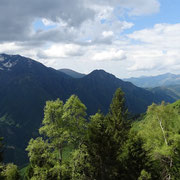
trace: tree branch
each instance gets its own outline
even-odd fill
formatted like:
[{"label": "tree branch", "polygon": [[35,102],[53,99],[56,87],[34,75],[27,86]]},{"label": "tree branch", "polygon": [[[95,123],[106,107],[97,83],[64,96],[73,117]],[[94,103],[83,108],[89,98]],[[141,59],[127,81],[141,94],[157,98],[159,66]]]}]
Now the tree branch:
[{"label": "tree branch", "polygon": [[161,128],[164,138],[165,144],[168,146],[167,140],[165,134],[164,127],[163,129],[162,123],[158,116],[157,117],[157,118],[159,122]]}]

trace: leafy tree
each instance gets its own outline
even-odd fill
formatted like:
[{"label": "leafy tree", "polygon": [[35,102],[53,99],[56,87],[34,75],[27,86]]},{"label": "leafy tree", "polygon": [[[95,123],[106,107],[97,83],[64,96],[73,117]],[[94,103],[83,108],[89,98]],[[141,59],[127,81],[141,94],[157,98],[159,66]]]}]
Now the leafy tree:
[{"label": "leafy tree", "polygon": [[57,177],[57,173],[55,174],[52,173],[52,171],[54,167],[54,157],[52,156],[52,152],[50,144],[46,141],[45,141],[40,137],[36,138],[38,139],[31,139],[27,148],[25,149],[29,152],[28,155],[30,158],[30,166],[28,169],[28,176],[33,178],[34,179],[52,179],[56,177]]},{"label": "leafy tree", "polygon": [[18,180],[20,177],[17,166],[11,163],[12,164],[8,164],[5,166],[4,167],[2,174],[2,179],[9,180]]},{"label": "leafy tree", "polygon": [[63,108],[63,113],[64,111],[63,117],[63,121],[66,122],[66,127],[64,128],[68,133],[69,135],[68,142],[71,143],[76,146],[82,143],[85,135],[86,133],[87,126],[86,113],[86,107],[80,100],[76,95],[72,95],[66,102]]},{"label": "leafy tree", "polygon": [[40,134],[45,135],[50,141],[51,146],[57,155],[56,157],[55,157],[58,162],[60,168],[59,169],[59,178],[62,179],[62,174],[61,169],[63,158],[62,154],[63,152],[63,146],[65,145],[69,135],[68,136],[68,132],[65,130],[66,124],[63,119],[62,117],[63,115],[63,102],[58,99],[55,101],[47,101],[46,104],[44,111],[44,118],[42,123],[42,127],[39,130]]},{"label": "leafy tree", "polygon": [[145,119],[140,123],[140,127],[139,134],[144,141],[144,149],[148,151],[149,151],[149,156],[154,160],[158,160],[161,168],[161,178],[164,179],[172,179],[180,176],[180,173],[178,165],[180,162],[179,162],[180,140],[180,117],[177,111],[171,107],[166,105],[163,102],[162,104],[158,106],[159,105],[154,104],[149,107]]},{"label": "leafy tree", "polygon": [[87,146],[84,144],[82,144],[79,148],[74,151],[72,155],[72,160],[70,161],[71,165],[72,172],[71,173],[71,178],[74,180],[88,180],[95,179],[94,171],[95,173],[96,171],[96,167],[92,166],[92,163],[89,155],[88,152]]},{"label": "leafy tree", "polygon": [[44,111],[44,118],[42,123],[42,127],[39,130],[40,134],[45,136],[46,140],[41,139],[43,138],[38,138],[35,140],[32,139],[29,143],[27,149],[33,171],[33,178],[45,178],[49,179],[52,178],[63,179],[68,176],[69,170],[69,164],[64,157],[63,154],[67,146],[72,146],[72,148],[78,147],[83,140],[85,134],[86,124],[86,118],[85,120],[86,112],[86,107],[81,102],[77,96],[72,95],[66,102],[63,106],[63,102],[58,99],[55,101],[47,101]]},{"label": "leafy tree", "polygon": [[18,180],[20,177],[18,169],[18,167],[12,163],[7,164],[3,164],[3,160],[4,144],[2,143],[3,139],[1,136],[0,141],[0,179],[5,180]]}]

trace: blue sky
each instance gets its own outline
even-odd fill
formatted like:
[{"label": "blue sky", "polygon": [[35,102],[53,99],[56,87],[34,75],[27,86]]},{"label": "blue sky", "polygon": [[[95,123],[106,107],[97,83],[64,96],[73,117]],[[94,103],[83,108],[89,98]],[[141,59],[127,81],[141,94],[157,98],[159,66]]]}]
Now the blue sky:
[{"label": "blue sky", "polygon": [[180,14],[179,9],[180,5],[180,1],[176,0],[125,0],[87,0],[85,4],[83,0],[52,0],[32,0],[27,3],[22,0],[6,0],[0,8],[0,21],[1,25],[0,34],[0,53],[19,54],[30,57],[46,65],[57,69],[64,68],[69,68],[84,73],[88,73],[96,69],[103,69],[118,76],[116,77],[123,78],[132,76],[151,75],[155,75],[169,72],[174,73],[179,73],[180,67],[179,43],[180,39]]},{"label": "blue sky", "polygon": [[47,31],[51,29],[56,28],[56,25],[45,25],[41,19],[37,19],[39,20],[35,20],[34,24],[33,22],[33,27],[35,31],[39,31],[46,30]]},{"label": "blue sky", "polygon": [[150,15],[138,16],[130,16],[126,15],[125,17],[120,17],[120,19],[126,20],[132,22],[133,22],[134,26],[130,29],[126,30],[127,31],[123,33],[131,33],[134,31],[135,31],[147,28],[151,28],[156,24],[166,23],[171,24],[175,24],[180,22],[180,1],[178,0],[160,0],[160,10],[156,13]]}]

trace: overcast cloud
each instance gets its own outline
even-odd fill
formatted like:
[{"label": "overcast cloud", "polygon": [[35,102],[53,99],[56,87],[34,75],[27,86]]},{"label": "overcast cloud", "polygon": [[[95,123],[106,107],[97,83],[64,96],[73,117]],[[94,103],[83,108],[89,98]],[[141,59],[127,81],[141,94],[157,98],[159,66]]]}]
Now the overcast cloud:
[{"label": "overcast cloud", "polygon": [[120,77],[135,76],[151,73],[156,74],[167,71],[169,71],[177,73],[180,65],[179,60],[180,59],[179,52],[180,44],[178,43],[180,39],[180,24],[165,24],[163,23],[155,24],[154,27],[138,30],[130,31],[135,25],[132,18],[140,17],[151,16],[160,12],[160,2],[156,0],[67,0],[1,0],[0,5],[0,53],[19,54],[34,58],[46,65],[51,66],[57,69],[62,68],[71,68],[80,72],[87,73],[97,68],[102,68]]}]

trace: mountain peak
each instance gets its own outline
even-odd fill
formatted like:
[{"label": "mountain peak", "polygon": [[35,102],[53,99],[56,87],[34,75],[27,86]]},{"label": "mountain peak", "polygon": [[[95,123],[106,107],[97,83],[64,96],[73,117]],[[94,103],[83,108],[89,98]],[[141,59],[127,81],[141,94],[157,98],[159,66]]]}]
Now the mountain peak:
[{"label": "mountain peak", "polygon": [[[1,54],[0,55],[0,70],[9,70],[14,66],[16,65],[17,61],[18,60],[12,60],[13,55]],[[17,55],[16,56],[17,58]]]},{"label": "mountain peak", "polygon": [[107,78],[107,77],[111,78],[115,78],[115,76],[114,75],[107,72],[102,69],[97,69],[93,71],[89,74],[87,76],[95,77],[98,78],[96,77],[103,78]]},{"label": "mountain peak", "polygon": [[[9,71],[13,70],[16,66],[19,70],[27,69],[25,68],[31,68],[33,64],[39,64],[43,65],[42,64],[33,60],[29,58],[23,57],[25,56],[16,55],[0,54],[0,70]],[[18,67],[17,65],[18,63]]]}]

